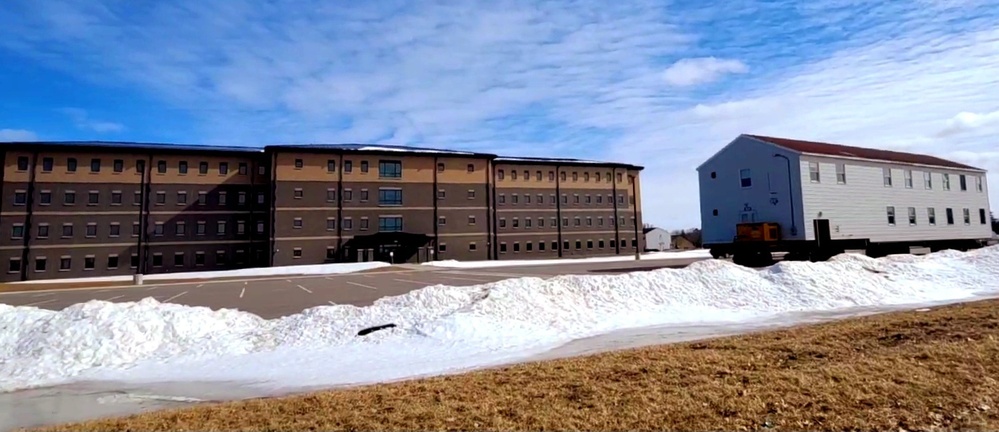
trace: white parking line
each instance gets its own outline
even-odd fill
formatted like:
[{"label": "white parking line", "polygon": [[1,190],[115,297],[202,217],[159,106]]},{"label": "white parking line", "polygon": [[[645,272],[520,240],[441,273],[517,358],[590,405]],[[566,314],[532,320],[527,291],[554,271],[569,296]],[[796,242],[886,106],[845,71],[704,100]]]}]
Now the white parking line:
[{"label": "white parking line", "polygon": [[32,295],[31,297],[35,298],[54,295],[57,293],[53,292],[45,292],[47,293],[43,293]]},{"label": "white parking line", "polygon": [[196,288],[200,288],[204,286],[204,284],[200,284],[196,286]]},{"label": "white parking line", "polygon": [[244,296],[246,289],[244,286],[241,290],[240,295],[239,293],[239,297],[241,300]]},{"label": "white parking line", "polygon": [[301,285],[297,285],[297,287],[305,291],[306,292],[311,294],[313,292],[311,291],[305,287]]},{"label": "white parking line", "polygon": [[467,278],[458,277],[442,276],[437,276],[442,279],[457,280],[469,281],[480,282],[492,282],[492,280],[481,279]]},{"label": "white parking line", "polygon": [[331,305],[335,305],[333,306],[338,305],[332,301],[328,301],[328,303]]},{"label": "white parking line", "polygon": [[154,289],[158,288],[158,286],[152,286],[148,288],[147,287],[146,291],[150,291]]},{"label": "white parking line", "polygon": [[164,303],[166,302],[170,302],[170,301],[180,297],[188,293],[188,291],[184,291],[163,301]]},{"label": "white parking line", "polygon": [[36,306],[48,303],[54,302],[57,300],[55,299],[48,299],[50,300],[41,301],[23,305],[24,306]]},{"label": "white parking line", "polygon": [[120,298],[124,297],[124,295],[119,295],[107,299],[104,301],[111,301]]},{"label": "white parking line", "polygon": [[394,281],[410,283],[423,285],[426,286],[432,285],[432,284],[425,282],[416,281],[403,279],[393,279]]},{"label": "white parking line", "polygon": [[355,282],[350,281],[346,281],[347,284],[352,284],[350,285],[358,286],[364,288],[373,290],[377,290],[377,288],[376,287],[363,284]]}]

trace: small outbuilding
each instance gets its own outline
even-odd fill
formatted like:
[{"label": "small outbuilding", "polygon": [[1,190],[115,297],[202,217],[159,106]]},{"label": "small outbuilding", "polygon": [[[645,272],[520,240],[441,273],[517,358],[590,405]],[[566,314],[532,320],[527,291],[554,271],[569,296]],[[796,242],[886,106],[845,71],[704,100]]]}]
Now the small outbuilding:
[{"label": "small outbuilding", "polygon": [[664,251],[672,249],[671,233],[661,228],[652,228],[644,228],[643,230],[646,248],[647,251]]}]

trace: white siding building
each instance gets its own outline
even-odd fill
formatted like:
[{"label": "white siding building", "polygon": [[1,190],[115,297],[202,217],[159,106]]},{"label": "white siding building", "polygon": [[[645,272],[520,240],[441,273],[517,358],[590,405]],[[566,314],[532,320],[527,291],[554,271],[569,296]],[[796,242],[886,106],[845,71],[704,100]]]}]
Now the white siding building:
[{"label": "white siding building", "polygon": [[984,239],[991,237],[987,183],[985,170],[930,156],[752,135],[741,135],[698,167],[703,241],[705,245],[731,243],[735,237],[736,224],[742,222],[774,222],[780,224],[784,240],[814,240],[813,219],[829,220],[831,239],[867,239],[874,243],[915,242]]},{"label": "white siding building", "polygon": [[646,250],[663,251],[670,250],[672,247],[672,240],[669,232],[661,228],[648,228],[643,230],[645,239],[645,246]]}]

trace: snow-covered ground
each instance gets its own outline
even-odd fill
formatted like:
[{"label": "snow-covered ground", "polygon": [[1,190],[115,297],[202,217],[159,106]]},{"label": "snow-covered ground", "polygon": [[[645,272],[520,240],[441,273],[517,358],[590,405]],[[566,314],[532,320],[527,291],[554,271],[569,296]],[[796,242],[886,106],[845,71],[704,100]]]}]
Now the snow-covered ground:
[{"label": "snow-covered ground", "polygon": [[[822,313],[865,306],[913,305],[999,294],[999,245],[966,253],[947,251],[924,256],[893,256],[877,260],[858,255],[841,255],[826,263],[786,262],[758,271],[719,260],[702,260],[686,268],[612,275],[512,279],[469,287],[432,286],[399,296],[381,299],[370,307],[322,306],[270,321],[245,312],[157,303],[153,298],[133,303],[86,302],[57,311],[0,305],[0,391],[82,380],[109,380],[135,383],[171,381],[237,381],[265,389],[309,388],[391,380],[500,364],[531,358],[568,342],[620,330],[656,326],[730,326],[771,320],[782,314],[807,317],[809,312]],[[359,337],[355,334],[363,328],[394,322],[398,327]]]},{"label": "snow-covered ground", "polygon": [[[384,262],[361,262],[357,263],[343,263],[308,265],[269,267],[214,271],[171,273],[144,275],[144,280],[149,281],[201,279],[242,278],[278,276],[318,275],[339,274],[349,273],[389,266],[391,264]],[[43,283],[48,284],[84,281],[93,282],[124,282],[133,280],[133,275],[97,277],[74,279],[56,279],[27,281],[14,283],[24,284]]]},{"label": "snow-covered ground", "polygon": [[[616,256],[581,258],[575,259],[569,258],[538,260],[512,260],[468,261],[445,260],[425,262],[421,265],[451,268],[485,268],[519,266],[548,265],[562,265],[632,261],[636,260],[633,254]],[[698,258],[711,258],[708,249],[698,249],[696,250],[641,253],[641,260],[681,259]]]}]

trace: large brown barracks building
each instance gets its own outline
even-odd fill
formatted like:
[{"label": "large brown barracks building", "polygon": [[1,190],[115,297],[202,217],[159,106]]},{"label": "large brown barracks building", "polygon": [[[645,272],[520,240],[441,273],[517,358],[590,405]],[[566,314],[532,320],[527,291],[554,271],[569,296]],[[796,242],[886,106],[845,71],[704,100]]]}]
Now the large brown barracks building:
[{"label": "large brown barracks building", "polygon": [[629,254],[642,251],[639,166],[568,159],[512,158],[488,154],[394,146],[356,145],[281,145],[262,148],[99,142],[1,143],[3,193],[0,217],[0,281],[11,281],[176,272],[363,261],[423,262],[430,260],[473,260],[567,258]]}]

